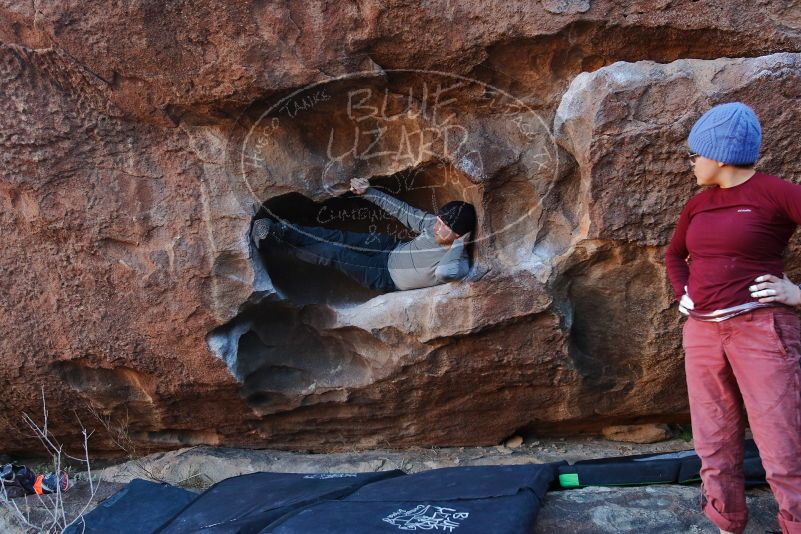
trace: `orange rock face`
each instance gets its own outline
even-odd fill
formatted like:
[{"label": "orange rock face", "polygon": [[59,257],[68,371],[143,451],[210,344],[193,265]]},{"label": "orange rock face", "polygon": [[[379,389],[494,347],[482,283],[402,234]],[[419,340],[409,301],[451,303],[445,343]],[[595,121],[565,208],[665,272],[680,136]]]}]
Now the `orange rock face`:
[{"label": "orange rock face", "polygon": [[[43,389],[53,433],[70,445],[78,441],[80,425],[97,429],[89,445],[97,452],[121,454],[119,434],[137,451],[202,443],[327,451],[346,448],[497,444],[517,432],[569,433],[631,423],[687,420],[678,313],[668,287],[661,255],[682,206],[694,191],[683,143],[694,120],[713,103],[740,99],[756,109],[765,131],[760,169],[794,180],[801,179],[796,143],[801,116],[801,18],[791,4],[757,6],[746,2],[653,2],[631,6],[583,0],[427,5],[417,3],[189,2],[120,4],[90,0],[30,4],[0,0],[1,151],[0,216],[4,245],[0,254],[0,423],[0,452],[30,451],[33,443],[20,422],[22,413],[39,414]],[[383,295],[361,289],[337,273],[251,248],[247,236],[256,209],[299,223],[405,235],[397,223],[345,191],[356,175],[430,212],[449,200],[468,200],[478,208],[479,227],[468,281]],[[790,256],[787,272],[799,275]]]}]

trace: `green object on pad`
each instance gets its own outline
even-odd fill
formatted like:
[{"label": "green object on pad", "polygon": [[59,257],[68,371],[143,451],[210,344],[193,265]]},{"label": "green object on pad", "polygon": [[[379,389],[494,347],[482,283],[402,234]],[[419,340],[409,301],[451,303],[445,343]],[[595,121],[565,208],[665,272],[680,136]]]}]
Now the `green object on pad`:
[{"label": "green object on pad", "polygon": [[559,480],[560,486],[564,488],[576,487],[580,487],[579,481],[579,477],[577,473],[570,473],[566,474],[559,474]]}]

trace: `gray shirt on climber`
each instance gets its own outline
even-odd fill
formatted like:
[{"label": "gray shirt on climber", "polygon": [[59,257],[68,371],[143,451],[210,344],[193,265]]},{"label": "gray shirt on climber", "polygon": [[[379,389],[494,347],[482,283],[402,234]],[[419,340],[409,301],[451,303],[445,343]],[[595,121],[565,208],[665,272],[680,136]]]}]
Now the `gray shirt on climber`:
[{"label": "gray shirt on climber", "polygon": [[413,240],[399,243],[389,255],[388,264],[390,275],[397,288],[402,290],[426,287],[464,278],[469,272],[469,261],[463,238],[456,239],[449,247],[442,246],[434,239],[433,228],[437,218],[435,214],[418,209],[373,187],[369,187],[362,196],[372,202],[397,219],[405,226],[419,235]]}]

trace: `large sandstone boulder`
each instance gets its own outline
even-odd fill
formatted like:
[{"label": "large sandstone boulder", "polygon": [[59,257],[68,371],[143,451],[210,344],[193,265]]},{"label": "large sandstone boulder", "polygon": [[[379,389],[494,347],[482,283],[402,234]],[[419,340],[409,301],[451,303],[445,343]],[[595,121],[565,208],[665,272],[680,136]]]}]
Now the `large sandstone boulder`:
[{"label": "large sandstone boulder", "polygon": [[[545,231],[561,239],[543,239],[544,257],[554,249],[564,251],[555,259],[573,311],[572,339],[577,350],[575,359],[594,389],[612,390],[597,408],[618,415],[631,413],[648,404],[650,413],[668,413],[683,405],[683,364],[680,347],[680,322],[663,264],[663,251],[684,203],[695,191],[695,181],[687,160],[686,136],[700,112],[718,102],[740,100],[752,105],[763,123],[763,151],[757,166],[763,171],[801,182],[801,164],[791,151],[801,122],[801,110],[791,102],[801,94],[801,55],[784,53],[749,59],[679,60],[666,64],[643,61],[632,64],[621,62],[576,77],[559,103],[554,128],[560,143],[577,158],[579,172],[574,180],[574,221],[557,220],[559,232]],[[797,241],[791,247],[787,270],[798,279]],[[651,382],[658,375],[660,384]],[[664,388],[668,381],[675,387]]]},{"label": "large sandstone boulder", "polygon": [[[713,102],[738,99],[755,107],[766,133],[761,168],[794,179],[801,178],[793,147],[799,122],[801,19],[793,8],[736,3],[658,2],[636,8],[605,2],[569,1],[497,5],[445,3],[437,11],[412,3],[397,6],[206,1],[162,6],[93,1],[25,4],[0,0],[0,75],[3,81],[0,210],[4,242],[0,263],[3,312],[0,324],[0,430],[4,452],[30,449],[32,439],[19,422],[22,412],[37,415],[44,390],[52,432],[69,443],[78,440],[80,425],[97,429],[91,446],[113,454],[201,443],[323,450],[379,446],[495,444],[517,432],[592,432],[614,424],[687,421],[677,314],[666,281],[661,255],[681,206],[694,190],[682,147],[692,121]],[[382,296],[359,288],[340,275],[278,254],[254,251],[246,238],[254,213],[268,212],[295,222],[366,231],[402,232],[365,201],[345,193],[350,176],[361,176],[426,210],[453,199],[468,199],[478,207],[480,228],[468,281]]]}]

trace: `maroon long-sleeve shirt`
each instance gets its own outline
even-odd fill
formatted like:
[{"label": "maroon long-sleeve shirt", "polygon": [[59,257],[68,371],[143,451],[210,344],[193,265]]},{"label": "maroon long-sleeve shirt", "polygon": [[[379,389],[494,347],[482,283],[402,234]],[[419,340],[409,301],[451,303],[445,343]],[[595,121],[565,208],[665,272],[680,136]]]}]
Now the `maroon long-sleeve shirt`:
[{"label": "maroon long-sleeve shirt", "polygon": [[801,186],[772,175],[757,172],[742,184],[728,188],[713,186],[695,195],[684,207],[666,252],[665,260],[668,274],[676,299],[681,299],[686,284],[696,312],[704,313],[758,301],[750,295],[749,287],[759,275],[772,274],[781,278],[784,268],[782,254],[797,225],[801,223]]}]

